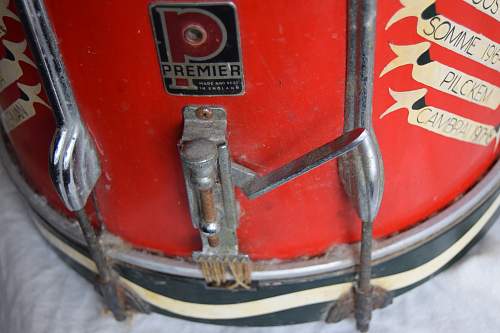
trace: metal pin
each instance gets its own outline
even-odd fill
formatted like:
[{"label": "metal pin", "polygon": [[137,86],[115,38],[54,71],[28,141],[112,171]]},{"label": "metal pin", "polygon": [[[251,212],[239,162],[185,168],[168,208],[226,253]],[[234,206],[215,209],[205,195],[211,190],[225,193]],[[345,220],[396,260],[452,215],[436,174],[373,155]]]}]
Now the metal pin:
[{"label": "metal pin", "polygon": [[204,222],[210,223],[215,221],[217,216],[214,200],[212,188],[207,188],[209,189],[203,189],[199,191],[200,193],[200,200],[203,219]]},{"label": "metal pin", "polygon": [[[207,234],[207,238],[208,242],[211,247],[217,247],[219,243],[219,238],[217,234],[219,228],[217,218],[217,211],[215,205],[215,201],[213,192],[212,187],[207,189],[200,190],[200,199],[202,215],[202,228]],[[213,234],[208,234],[210,233],[215,233]]]}]

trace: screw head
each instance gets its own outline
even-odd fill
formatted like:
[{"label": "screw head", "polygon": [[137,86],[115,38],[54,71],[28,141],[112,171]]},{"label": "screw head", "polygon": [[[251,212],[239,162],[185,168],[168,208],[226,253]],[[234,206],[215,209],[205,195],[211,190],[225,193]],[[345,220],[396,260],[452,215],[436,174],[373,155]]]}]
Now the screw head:
[{"label": "screw head", "polygon": [[209,107],[203,106],[195,110],[195,113],[198,119],[204,120],[208,120],[212,119],[213,115],[213,111]]}]

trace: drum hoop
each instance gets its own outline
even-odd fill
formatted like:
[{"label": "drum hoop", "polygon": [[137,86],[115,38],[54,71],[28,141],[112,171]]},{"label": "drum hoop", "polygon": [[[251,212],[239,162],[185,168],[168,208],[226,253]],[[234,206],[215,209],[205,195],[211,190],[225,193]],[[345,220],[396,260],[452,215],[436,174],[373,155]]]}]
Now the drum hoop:
[{"label": "drum hoop", "polygon": [[[498,160],[482,179],[466,193],[440,212],[416,226],[395,236],[374,242],[373,260],[374,264],[382,262],[407,252],[432,239],[437,237],[460,222],[465,215],[479,205],[500,188],[500,160]],[[252,276],[252,280],[266,281],[302,278],[320,274],[327,274],[344,273],[348,270],[354,269],[358,243],[336,245],[322,257],[310,259],[286,261],[255,261]],[[46,199],[35,192],[24,179],[9,152],[5,140],[5,132],[0,128],[0,158],[7,172],[32,209],[42,218],[63,235],[79,244],[86,246],[80,229],[77,223],[63,216],[49,205]],[[107,250],[107,254],[116,261],[137,266],[157,272],[193,278],[204,278],[197,264],[180,259],[169,258],[131,248],[127,249],[123,247],[111,247]]]}]

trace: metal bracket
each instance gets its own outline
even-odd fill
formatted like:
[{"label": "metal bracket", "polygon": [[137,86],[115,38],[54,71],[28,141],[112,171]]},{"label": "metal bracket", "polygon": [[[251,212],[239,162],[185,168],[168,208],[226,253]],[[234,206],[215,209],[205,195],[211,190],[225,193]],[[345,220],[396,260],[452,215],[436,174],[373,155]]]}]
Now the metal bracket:
[{"label": "metal bracket", "polygon": [[36,59],[37,65],[41,72],[45,89],[51,104],[57,128],[53,139],[50,154],[50,175],[58,193],[67,208],[71,211],[77,211],[83,208],[101,172],[94,147],[80,117],[79,113],[54,34],[42,0],[18,0],[18,6],[23,22],[27,28],[27,34],[32,45],[32,51]]},{"label": "metal bracket", "polygon": [[195,228],[199,229],[203,246],[202,251],[193,253],[194,260],[200,264],[202,271],[207,282],[220,286],[225,284],[228,276],[233,276],[237,286],[248,287],[250,282],[250,260],[248,256],[238,252],[238,242],[236,234],[239,219],[234,191],[234,185],[238,186],[250,199],[254,199],[296,178],[325,163],[354,149],[367,139],[367,132],[362,128],[355,129],[318,148],[263,176],[259,176],[253,171],[231,161],[226,136],[227,119],[224,109],[220,107],[200,106],[188,106],[183,109],[184,119],[184,127],[179,149],[182,162],[192,223]]},{"label": "metal bracket", "polygon": [[[239,253],[236,232],[238,224],[238,213],[231,173],[231,162],[229,150],[226,138],[226,128],[227,124],[225,110],[219,107],[197,106],[188,106],[183,109],[184,121],[183,133],[179,146],[186,186],[192,223],[195,228],[199,229],[202,242],[202,252],[193,252],[193,259],[199,263],[206,281],[217,286],[240,287],[249,288],[250,278],[250,260],[247,255]],[[228,276],[233,276],[235,283],[228,285]]]},{"label": "metal bracket", "polygon": [[53,182],[60,197],[63,201],[66,207],[71,211],[77,211],[83,209],[100,175],[100,170],[96,154],[93,146],[88,135],[82,125],[76,124],[69,125],[65,124],[57,129],[52,142],[51,151],[49,155],[50,165],[49,171]]}]

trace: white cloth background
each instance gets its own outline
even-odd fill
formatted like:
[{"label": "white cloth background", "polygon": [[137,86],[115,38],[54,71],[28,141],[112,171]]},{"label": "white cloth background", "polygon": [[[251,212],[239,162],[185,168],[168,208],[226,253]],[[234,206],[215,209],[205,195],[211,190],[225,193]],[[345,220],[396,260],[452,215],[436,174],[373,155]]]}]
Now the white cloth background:
[{"label": "white cloth background", "polygon": [[[99,299],[92,286],[62,262],[43,240],[30,221],[26,205],[0,165],[0,333],[65,333],[96,332],[159,333],[164,332],[187,333],[195,332],[212,333],[291,333],[354,332],[354,321],[349,320],[331,326],[321,322],[269,328],[245,328],[227,327],[195,323],[154,314],[150,315],[137,315],[123,323],[115,322],[111,315],[105,313]],[[375,311],[370,332],[451,332],[500,333],[500,223],[496,223],[482,241],[454,266],[423,285],[397,298],[391,307]]]}]

